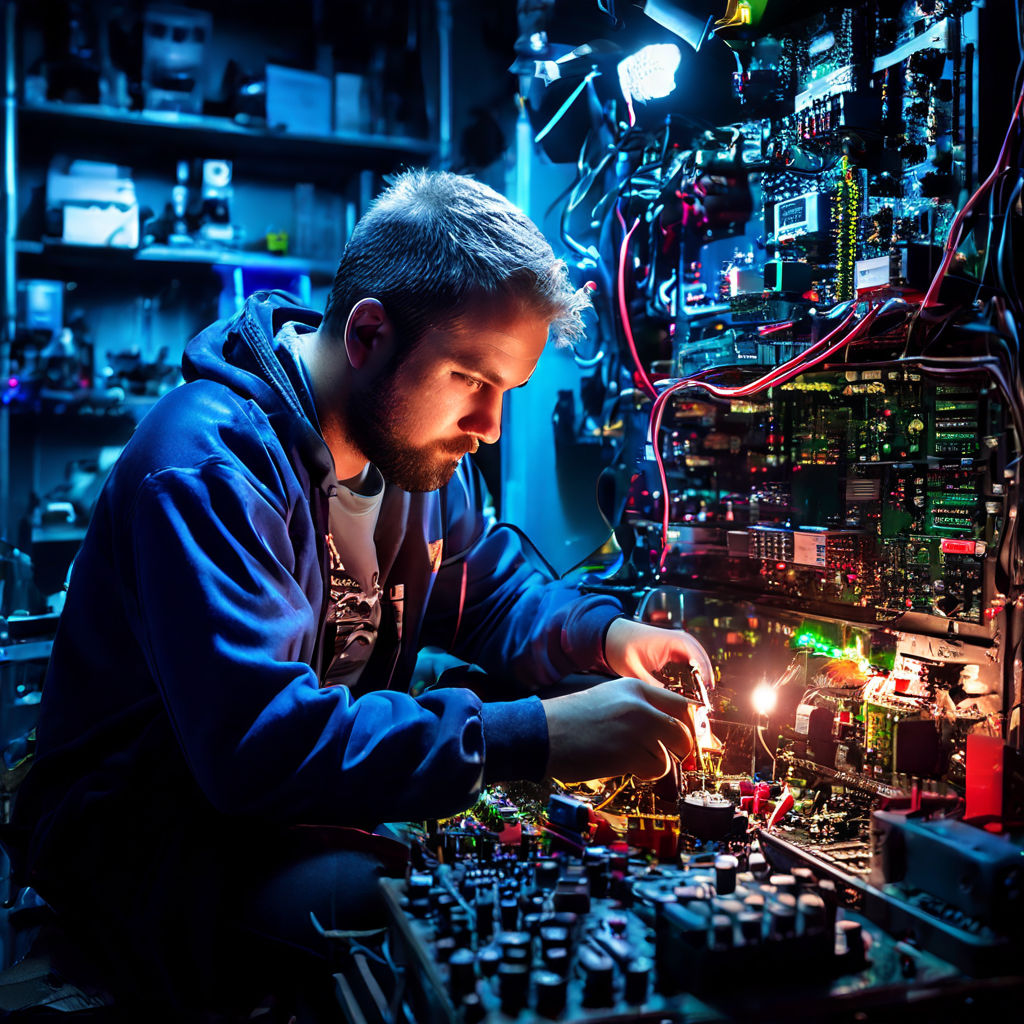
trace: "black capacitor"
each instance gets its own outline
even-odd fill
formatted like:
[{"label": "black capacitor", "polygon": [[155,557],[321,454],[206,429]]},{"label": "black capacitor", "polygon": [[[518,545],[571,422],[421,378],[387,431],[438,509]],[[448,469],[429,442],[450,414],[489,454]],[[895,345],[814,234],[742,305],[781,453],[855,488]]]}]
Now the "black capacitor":
[{"label": "black capacitor", "polygon": [[506,931],[513,931],[518,928],[519,908],[518,901],[513,897],[505,897],[500,900],[499,907],[499,912],[501,928]]},{"label": "black capacitor", "polygon": [[810,868],[802,867],[795,867],[790,872],[797,882],[799,889],[809,889],[814,887],[816,883],[815,875]]},{"label": "black capacitor", "polygon": [[538,888],[545,891],[549,891],[554,889],[558,881],[560,872],[559,864],[556,860],[550,859],[545,859],[537,862],[535,870],[535,883]]},{"label": "black capacitor", "polygon": [[478,890],[477,897],[474,905],[475,909],[476,927],[478,938],[485,940],[489,939],[493,932],[494,907],[493,892],[490,888],[486,890]]},{"label": "black capacitor", "polygon": [[582,971],[584,984],[582,999],[582,1005],[587,1008],[610,1006],[613,1002],[614,967],[611,958],[585,945],[579,952],[578,963]]},{"label": "black capacitor", "polygon": [[739,924],[740,932],[744,942],[750,944],[761,942],[763,923],[763,916],[760,910],[752,910],[748,909],[740,913],[737,917]]},{"label": "black capacitor", "polygon": [[763,854],[759,852],[755,852],[750,854],[748,861],[748,869],[756,878],[760,878],[764,876],[768,873],[769,869],[767,862]]},{"label": "black capacitor", "polygon": [[530,976],[529,965],[513,963],[502,963],[498,969],[498,986],[502,1013],[515,1017],[527,1004]]},{"label": "black capacitor", "polygon": [[627,1003],[638,1005],[647,1001],[650,988],[650,980],[653,968],[653,961],[646,957],[637,957],[626,966],[625,999]]},{"label": "black capacitor", "polygon": [[795,899],[790,894],[780,894],[778,900],[769,905],[770,933],[773,938],[782,938],[795,935],[796,919]]},{"label": "black capacitor", "polygon": [[563,975],[567,975],[571,964],[571,960],[568,949],[564,947],[550,947],[543,952],[543,958],[545,966],[549,971]]},{"label": "black capacitor", "polygon": [[802,930],[803,934],[820,933],[828,927],[827,913],[824,901],[816,892],[802,892],[797,899],[797,910],[802,922]]},{"label": "black capacitor", "polygon": [[505,932],[499,938],[498,942],[503,961],[529,961],[531,946],[531,936],[524,932]]},{"label": "black capacitor", "polygon": [[719,895],[727,895],[735,892],[738,870],[738,859],[732,855],[724,854],[715,858],[716,890]]},{"label": "black capacitor", "polygon": [[442,963],[447,962],[457,947],[456,940],[451,935],[446,936],[442,936],[435,941],[434,946],[434,951],[436,959]]},{"label": "black capacitor", "polygon": [[451,917],[451,934],[457,945],[470,945],[472,936],[472,928],[470,922],[470,915],[466,908],[459,906],[452,908]]},{"label": "black capacitor", "polygon": [[448,961],[449,977],[449,986],[453,1000],[457,1005],[463,997],[475,989],[476,979],[476,957],[472,950],[465,948],[459,948],[452,953]]},{"label": "black capacitor", "polygon": [[851,967],[859,967],[864,963],[865,955],[865,950],[863,934],[860,923],[852,920],[846,919],[838,922],[836,926],[837,941],[836,950],[843,958],[845,963]]},{"label": "black capacitor", "polygon": [[557,925],[545,925],[540,928],[539,933],[542,952],[550,948],[560,947],[564,948],[568,947],[570,940],[570,935],[568,929]]},{"label": "black capacitor", "polygon": [[778,892],[795,895],[797,888],[797,879],[791,874],[785,874],[780,873],[770,875],[769,880],[769,884],[775,887]]},{"label": "black capacitor", "polygon": [[500,950],[492,946],[484,949],[478,954],[478,963],[481,974],[485,977],[491,977],[496,973],[501,962],[502,956]]},{"label": "black capacitor", "polygon": [[733,918],[727,914],[721,913],[716,913],[711,917],[713,947],[718,950],[731,948],[733,944]]},{"label": "black capacitor", "polygon": [[479,1024],[486,1017],[486,1008],[477,992],[471,992],[464,997],[459,1008],[460,1014],[459,1018],[462,1024]]},{"label": "black capacitor", "polygon": [[607,893],[609,877],[609,858],[608,849],[601,847],[595,847],[587,850],[584,854],[584,868],[590,887],[591,895],[598,898],[603,898]]},{"label": "black capacitor", "polygon": [[534,975],[535,1009],[538,1015],[554,1019],[559,1017],[565,1009],[567,989],[567,980],[563,975],[550,971],[539,971]]}]

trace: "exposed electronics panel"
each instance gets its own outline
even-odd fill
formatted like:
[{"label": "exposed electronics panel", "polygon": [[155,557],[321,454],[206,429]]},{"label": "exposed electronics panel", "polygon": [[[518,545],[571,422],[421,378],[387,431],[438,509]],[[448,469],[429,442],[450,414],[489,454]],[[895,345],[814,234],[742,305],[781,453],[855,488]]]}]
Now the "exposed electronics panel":
[{"label": "exposed electronics panel", "polygon": [[[1015,836],[1024,825],[1020,716],[1024,559],[1017,526],[1024,400],[1017,329],[1024,312],[1016,279],[1014,244],[1021,245],[1023,24],[1021,10],[978,0],[866,3],[733,3],[684,46],[674,90],[641,102],[637,85],[624,107],[595,78],[574,182],[561,208],[562,240],[581,273],[594,280],[598,324],[594,348],[576,353],[583,375],[576,442],[603,445],[608,465],[598,493],[616,530],[616,558],[590,567],[583,584],[643,604],[653,589],[678,588],[687,627],[703,641],[720,675],[706,715],[718,745],[677,779],[680,787],[741,798],[735,786],[768,784],[786,807],[766,833],[782,852],[870,888],[871,880],[904,887],[891,921],[911,922],[930,900],[974,923],[945,952],[970,971],[986,959],[988,919],[947,901],[926,869],[877,856],[882,833],[918,859],[991,832]],[[627,813],[657,813],[652,790],[621,781],[580,799]],[[880,824],[879,813],[966,826],[955,838]],[[654,41],[617,8],[619,39]],[[925,931],[942,946],[941,922]]]}]

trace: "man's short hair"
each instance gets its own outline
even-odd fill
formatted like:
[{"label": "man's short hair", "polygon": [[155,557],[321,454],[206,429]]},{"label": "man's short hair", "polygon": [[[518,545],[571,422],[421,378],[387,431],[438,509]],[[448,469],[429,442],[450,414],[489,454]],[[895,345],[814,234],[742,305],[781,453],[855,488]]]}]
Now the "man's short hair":
[{"label": "man's short hair", "polygon": [[470,306],[493,307],[496,312],[523,311],[549,320],[557,343],[572,343],[583,335],[582,311],[590,305],[587,291],[571,287],[565,263],[556,257],[545,237],[520,209],[489,187],[473,179],[448,172],[417,170],[403,173],[392,180],[389,187],[376,198],[355,227],[342,256],[325,311],[322,329],[330,336],[342,337],[350,310],[361,298],[374,297],[382,303],[400,339],[410,348],[430,329],[454,327]]}]

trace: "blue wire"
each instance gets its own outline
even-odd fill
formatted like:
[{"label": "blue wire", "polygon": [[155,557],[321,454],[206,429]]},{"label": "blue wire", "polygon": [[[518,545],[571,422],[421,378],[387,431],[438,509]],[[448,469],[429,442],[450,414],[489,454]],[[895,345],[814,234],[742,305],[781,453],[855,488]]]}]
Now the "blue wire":
[{"label": "blue wire", "polygon": [[540,130],[534,139],[535,143],[540,142],[554,127],[565,114],[573,103],[583,90],[600,72],[595,68],[590,71],[566,100],[544,128]]}]

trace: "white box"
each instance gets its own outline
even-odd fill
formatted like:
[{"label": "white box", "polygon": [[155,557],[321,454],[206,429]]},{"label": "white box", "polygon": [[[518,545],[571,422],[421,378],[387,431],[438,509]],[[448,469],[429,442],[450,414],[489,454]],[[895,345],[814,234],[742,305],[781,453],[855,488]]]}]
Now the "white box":
[{"label": "white box", "polygon": [[334,77],[334,129],[336,133],[353,132],[368,132],[370,127],[370,119],[365,76],[348,73],[337,73]]},{"label": "white box", "polygon": [[266,103],[268,124],[272,127],[283,126],[287,132],[315,136],[327,136],[331,134],[332,118],[332,84],[329,78],[315,73],[267,63],[266,70]]}]

